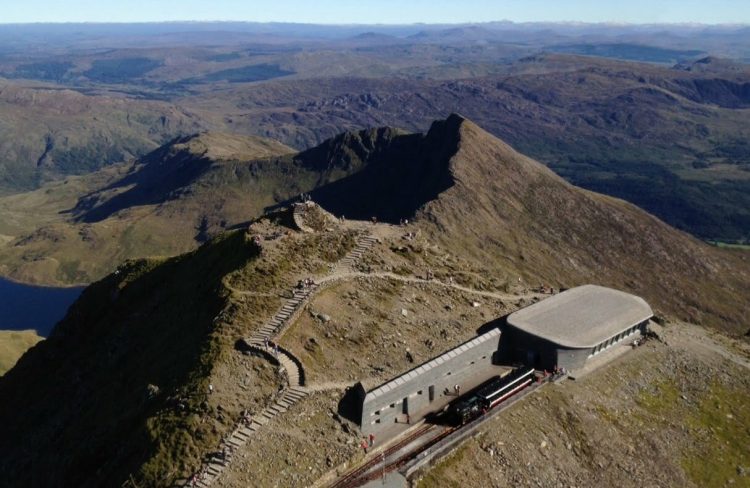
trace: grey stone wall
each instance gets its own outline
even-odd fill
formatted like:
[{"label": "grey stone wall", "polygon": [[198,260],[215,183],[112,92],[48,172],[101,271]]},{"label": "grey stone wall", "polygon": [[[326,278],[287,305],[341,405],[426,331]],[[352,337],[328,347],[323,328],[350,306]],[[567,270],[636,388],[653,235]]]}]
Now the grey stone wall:
[{"label": "grey stone wall", "polygon": [[370,391],[365,396],[362,409],[361,430],[366,435],[373,433],[377,438],[389,437],[388,433],[395,433],[422,419],[429,413],[438,411],[456,398],[454,387],[458,384],[461,395],[505,370],[493,364],[493,357],[497,351],[500,334],[499,329],[494,329],[453,349]]},{"label": "grey stone wall", "polygon": [[[567,370],[574,370],[583,368],[591,352],[591,348],[579,349],[572,349],[558,348],[555,355],[556,359],[556,365]],[[554,368],[553,364],[552,368],[547,368],[550,369]]]}]

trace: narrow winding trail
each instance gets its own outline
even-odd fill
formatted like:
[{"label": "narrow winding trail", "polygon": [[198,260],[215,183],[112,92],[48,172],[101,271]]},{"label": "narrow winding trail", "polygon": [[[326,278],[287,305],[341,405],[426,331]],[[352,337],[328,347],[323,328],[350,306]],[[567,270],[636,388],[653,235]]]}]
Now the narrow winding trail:
[{"label": "narrow winding trail", "polygon": [[[330,274],[314,278],[314,283],[301,289],[294,289],[292,298],[287,299],[269,321],[244,341],[249,349],[261,355],[272,355],[286,373],[288,383],[274,403],[252,418],[244,419],[222,442],[219,450],[222,454],[213,457],[203,466],[194,480],[185,482],[182,486],[208,487],[219,478],[231,461],[235,451],[244,446],[261,427],[267,424],[276,416],[288,410],[310,393],[332,389],[340,389],[350,386],[351,382],[339,383],[325,383],[306,385],[303,364],[291,352],[279,346],[277,339],[296,319],[318,292],[338,282],[356,279],[388,279],[406,283],[420,284],[454,289],[467,293],[505,301],[540,298],[546,295],[538,293],[531,293],[520,295],[479,290],[452,283],[400,275],[390,272],[362,272],[356,270],[356,265],[366,252],[379,240],[372,235],[366,234],[358,238],[353,249],[334,265]],[[234,293],[241,295],[262,295],[251,291],[240,290],[228,287]],[[262,296],[279,296],[263,292]],[[313,229],[300,229],[304,232],[309,232]]]}]

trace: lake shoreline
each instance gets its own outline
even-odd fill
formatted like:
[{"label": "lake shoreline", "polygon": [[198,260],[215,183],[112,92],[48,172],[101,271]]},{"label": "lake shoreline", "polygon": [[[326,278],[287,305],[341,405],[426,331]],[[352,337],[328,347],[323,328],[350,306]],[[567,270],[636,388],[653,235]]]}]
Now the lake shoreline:
[{"label": "lake shoreline", "polygon": [[41,337],[48,337],[57,323],[65,317],[69,308],[79,297],[86,287],[80,286],[56,287],[23,283],[5,278],[0,276],[0,330],[7,331],[14,331],[33,330]]},{"label": "lake shoreline", "polygon": [[90,285],[92,283],[84,283],[86,282],[72,284],[68,283],[53,284],[40,282],[34,282],[22,281],[18,279],[7,275],[0,272],[0,280],[4,280],[15,284],[45,288],[65,289],[68,288],[84,288]]}]

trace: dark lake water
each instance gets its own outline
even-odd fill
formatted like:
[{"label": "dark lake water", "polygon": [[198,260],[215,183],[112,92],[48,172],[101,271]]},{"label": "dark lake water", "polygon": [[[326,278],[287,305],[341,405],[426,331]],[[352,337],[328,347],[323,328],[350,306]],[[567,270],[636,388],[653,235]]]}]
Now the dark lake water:
[{"label": "dark lake water", "polygon": [[55,324],[63,318],[68,308],[81,294],[83,287],[61,288],[36,286],[16,283],[0,277],[0,330],[20,330],[35,329],[39,335],[47,337]]}]

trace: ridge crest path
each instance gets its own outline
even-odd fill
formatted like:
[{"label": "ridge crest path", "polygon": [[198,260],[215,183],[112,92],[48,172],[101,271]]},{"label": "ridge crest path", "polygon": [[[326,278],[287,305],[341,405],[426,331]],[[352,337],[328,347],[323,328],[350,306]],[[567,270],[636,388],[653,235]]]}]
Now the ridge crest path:
[{"label": "ridge crest path", "polygon": [[[185,486],[208,487],[219,478],[232,459],[235,450],[245,445],[260,428],[268,423],[277,415],[286,411],[310,393],[304,386],[304,372],[300,361],[290,352],[280,347],[273,341],[282,331],[301,311],[319,285],[314,283],[301,289],[294,289],[292,298],[285,301],[272,318],[268,321],[245,342],[253,349],[273,354],[287,374],[288,386],[277,400],[247,422],[242,422],[226,437],[222,441],[220,448],[221,455],[213,455],[202,468],[194,481],[188,480],[180,485]],[[346,274],[346,270],[351,271],[356,263],[369,248],[378,240],[369,234],[360,237],[351,251],[337,263],[332,274],[319,280],[328,282]],[[295,222],[297,207],[295,205]],[[266,343],[273,346],[267,348]],[[241,293],[240,290],[232,290]]]},{"label": "ridge crest path", "polygon": [[[363,256],[378,240],[374,235],[366,234],[359,237],[353,249],[337,262],[330,274],[316,279],[315,283],[302,289],[294,289],[292,298],[285,301],[273,317],[245,341],[250,348],[267,354],[277,352],[275,357],[287,374],[288,386],[275,402],[245,424],[241,423],[221,443],[222,456],[213,456],[203,468],[199,479],[194,482],[187,481],[181,486],[192,486],[207,487],[217,480],[232,460],[234,451],[247,443],[255,432],[268,423],[277,415],[283,413],[309,394],[332,388],[341,388],[343,384],[326,384],[305,386],[303,365],[292,353],[282,348],[275,349],[278,343],[274,341],[301,312],[317,291],[338,281],[359,278],[391,279],[407,283],[418,283],[451,288],[478,295],[503,300],[533,299],[547,296],[540,293],[529,293],[521,295],[477,290],[457,284],[400,275],[390,272],[362,272],[355,269],[356,264]],[[241,293],[251,293],[238,290],[232,290]],[[266,340],[271,347],[265,348]]]}]

